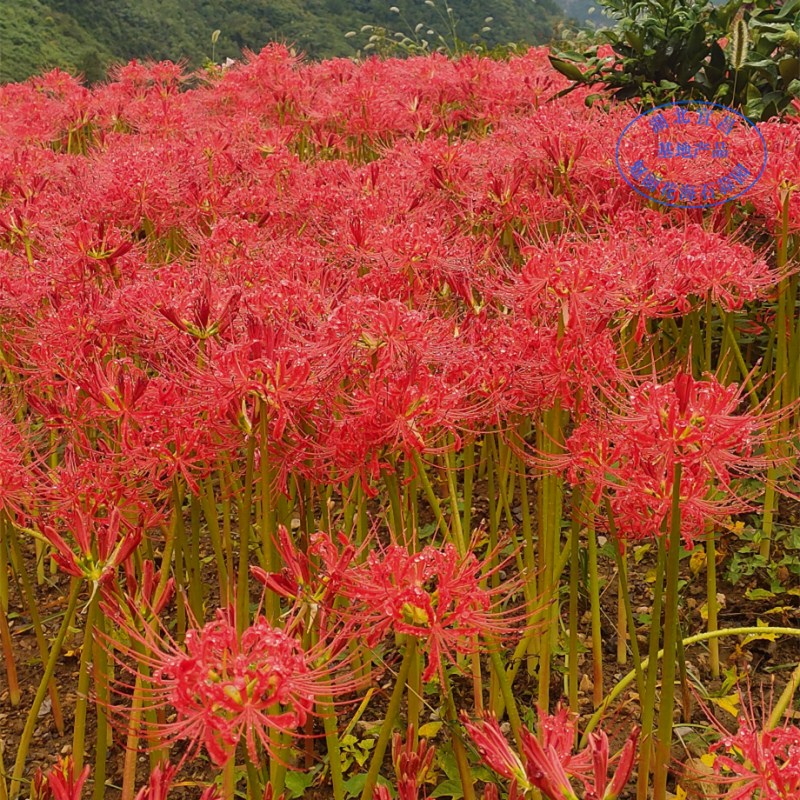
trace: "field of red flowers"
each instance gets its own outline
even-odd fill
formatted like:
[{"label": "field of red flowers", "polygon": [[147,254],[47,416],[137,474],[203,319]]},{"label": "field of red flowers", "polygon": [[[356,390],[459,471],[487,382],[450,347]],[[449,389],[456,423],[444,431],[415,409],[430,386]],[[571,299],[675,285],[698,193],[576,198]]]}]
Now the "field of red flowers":
[{"label": "field of red flowers", "polygon": [[274,44],[238,65],[189,76],[174,64],[128,64],[111,82],[89,89],[60,71],[0,89],[0,638],[0,799],[326,798],[607,800],[713,796],[767,800],[800,796],[800,730],[797,726],[800,540],[795,522],[800,375],[797,254],[800,243],[800,129],[794,117],[758,124],[769,150],[766,172],[746,195],[712,209],[681,210],[650,202],[622,180],[614,160],[617,138],[638,113],[630,104],[593,103],[551,68],[543,48],[501,61],[470,56],[306,63]]}]

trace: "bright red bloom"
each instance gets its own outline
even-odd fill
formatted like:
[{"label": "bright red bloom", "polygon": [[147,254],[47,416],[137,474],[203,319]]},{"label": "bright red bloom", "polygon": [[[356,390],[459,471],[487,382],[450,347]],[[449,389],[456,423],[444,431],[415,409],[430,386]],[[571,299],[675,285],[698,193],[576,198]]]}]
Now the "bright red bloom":
[{"label": "bright red bloom", "polygon": [[304,553],[297,547],[285,526],[279,526],[276,543],[284,566],[280,573],[269,573],[259,567],[250,567],[251,574],[268,589],[291,601],[299,617],[301,610],[307,611],[313,619],[319,613],[321,631],[326,632],[328,619],[334,610],[333,604],[338,595],[347,570],[356,553],[356,549],[341,533],[338,538],[339,549],[328,534],[319,532],[311,536],[311,544]]},{"label": "bright red bloom", "polygon": [[178,767],[172,764],[162,762],[153,769],[149,776],[147,786],[142,787],[137,794],[135,800],[167,800],[168,794],[175,777],[178,771]]},{"label": "bright red bloom", "polygon": [[682,533],[689,544],[703,529],[706,519],[743,512],[750,507],[747,497],[736,479],[759,474],[767,463],[760,451],[774,416],[741,410],[744,388],[736,385],[725,386],[712,377],[700,381],[682,373],[666,383],[648,382],[629,388],[628,396],[614,395],[611,403],[619,409],[614,413],[596,413],[577,426],[567,442],[570,481],[591,484],[595,503],[604,489],[610,497],[620,535],[629,539],[660,535],[671,513],[675,465],[682,465],[680,493]]},{"label": "bright red bloom", "polygon": [[730,733],[715,721],[715,725],[723,735],[720,741],[710,747],[714,758],[714,783],[729,786],[724,796],[726,800],[793,800],[800,795],[800,727],[785,722],[778,727],[770,728],[768,721],[769,710],[765,708],[763,718],[758,721],[753,700],[742,697],[742,708],[736,732]]},{"label": "bright red bloom", "polygon": [[96,518],[76,510],[65,515],[66,526],[77,547],[73,547],[58,533],[55,525],[49,524],[42,525],[42,534],[55,549],[53,559],[65,573],[77,577],[82,577],[95,584],[102,584],[114,575],[118,566],[128,559],[141,542],[142,529],[126,526],[118,510],[114,509],[107,518]]},{"label": "bright red bloom", "polygon": [[260,616],[239,636],[231,614],[219,608],[214,619],[201,628],[189,629],[183,647],[166,635],[162,638],[152,626],[146,623],[143,635],[126,626],[129,633],[146,645],[147,655],[140,656],[131,648],[122,648],[122,652],[147,664],[151,672],[150,687],[144,690],[144,702],[149,705],[167,705],[175,709],[177,719],[158,728],[157,733],[164,738],[191,741],[190,753],[202,744],[216,765],[224,765],[240,741],[246,741],[249,757],[255,762],[259,761],[258,744],[275,757],[268,731],[279,731],[294,736],[314,709],[316,699],[321,696],[329,697],[353,687],[346,681],[333,682],[331,675],[334,668],[331,649],[322,647],[304,651],[299,641]]},{"label": "bright red bloom", "polygon": [[33,780],[31,795],[31,800],[81,800],[84,785],[90,773],[90,767],[86,765],[78,776],[74,775],[74,763],[71,755],[60,759],[45,776],[39,768]]},{"label": "bright red bloom", "polygon": [[488,767],[511,782],[512,794],[518,789],[524,794],[535,788],[551,800],[579,800],[571,781],[576,778],[584,785],[586,800],[616,800],[631,776],[638,739],[638,729],[631,733],[622,749],[613,760],[618,762],[612,778],[608,781],[609,745],[607,736],[602,732],[590,735],[587,747],[578,753],[574,751],[576,717],[567,709],[560,707],[554,715],[539,712],[539,733],[538,737],[526,729],[522,729],[522,758],[514,752],[500,729],[496,718],[488,716],[474,724],[462,715],[467,732],[475,743],[483,761]]},{"label": "bright red bloom", "polygon": [[392,756],[397,782],[398,800],[418,800],[420,789],[424,784],[433,764],[434,749],[430,747],[424,738],[420,739],[415,748],[413,740],[413,729],[410,725],[406,733],[405,743],[399,732],[394,732],[392,744]]},{"label": "bright red bloom", "polygon": [[451,543],[439,549],[428,545],[415,554],[404,547],[393,544],[382,550],[372,550],[363,565],[356,566],[348,573],[341,593],[354,604],[345,613],[362,632],[368,645],[373,646],[391,631],[417,636],[421,648],[427,655],[427,664],[422,677],[426,682],[442,669],[442,657],[455,664],[457,652],[473,652],[479,636],[502,636],[516,632],[515,623],[523,615],[519,610],[502,608],[502,604],[516,589],[514,580],[495,590],[480,586],[488,570],[471,551],[461,557]]}]

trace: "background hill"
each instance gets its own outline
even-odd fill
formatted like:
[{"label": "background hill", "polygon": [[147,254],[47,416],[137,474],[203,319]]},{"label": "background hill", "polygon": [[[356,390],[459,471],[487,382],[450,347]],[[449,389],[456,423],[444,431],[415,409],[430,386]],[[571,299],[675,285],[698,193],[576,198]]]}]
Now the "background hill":
[{"label": "background hill", "polygon": [[[366,34],[345,39],[345,33],[369,23],[408,33],[419,21],[444,33],[446,29],[438,12],[422,0],[0,0],[0,81],[22,80],[30,75],[55,66],[83,73],[90,81],[102,79],[109,64],[134,58],[184,60],[197,67],[212,53],[211,36],[214,29],[222,31],[215,51],[216,61],[239,57],[244,47],[258,51],[267,41],[278,40],[293,44],[313,58],[354,55],[367,41]],[[553,0],[451,0],[462,39],[482,30],[486,16],[492,16],[491,30],[483,34],[488,44],[515,42],[535,44],[547,41],[561,13]],[[401,15],[390,11],[391,4],[399,8]],[[439,12],[444,8],[443,0],[438,0]]]}]

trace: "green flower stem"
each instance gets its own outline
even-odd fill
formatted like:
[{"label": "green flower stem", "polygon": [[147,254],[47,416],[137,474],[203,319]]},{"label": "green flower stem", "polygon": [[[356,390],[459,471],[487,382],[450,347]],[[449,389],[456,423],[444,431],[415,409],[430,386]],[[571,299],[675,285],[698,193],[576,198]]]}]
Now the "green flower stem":
[{"label": "green flower stem", "polygon": [[[264,408],[262,408],[259,422],[260,428],[260,461],[259,465],[260,519],[260,526],[262,557],[265,568],[268,572],[278,572],[280,568],[280,557],[274,539],[277,532],[274,505],[272,501],[271,476],[269,457],[269,446],[267,416]],[[280,614],[279,598],[271,591],[267,590],[265,594],[265,615],[272,624],[276,624]]]},{"label": "green flower stem", "polygon": [[[676,661],[679,672],[679,678],[681,690],[682,712],[682,718],[685,723],[691,722],[692,708],[692,700],[693,698],[688,676],[688,671],[686,666],[685,651],[683,644],[682,636],[678,635],[677,640]],[[718,640],[710,640],[715,643]]]},{"label": "green flower stem", "polygon": [[439,499],[436,494],[430,481],[419,453],[414,451],[413,456],[417,471],[427,498],[432,509],[438,525],[443,535],[447,540],[451,540],[450,530],[444,517]]},{"label": "green flower stem", "polygon": [[19,744],[9,789],[10,800],[16,800],[19,794],[26,760],[31,741],[38,719],[38,715],[54,674],[68,630],[72,624],[83,581],[74,577],[71,583],[67,609],[57,636],[51,647],[48,661],[26,721]]},{"label": "green flower stem", "polygon": [[732,353],[742,378],[748,391],[748,397],[752,408],[756,409],[759,404],[759,399],[753,383],[751,371],[747,366],[738,343],[734,334],[732,324],[728,324],[728,320],[732,318],[732,314],[726,316],[726,324],[724,330],[724,335],[728,345],[729,351]]},{"label": "green flower stem", "polygon": [[244,491],[239,511],[240,547],[236,595],[236,620],[237,632],[241,635],[249,625],[249,552],[253,487],[254,460],[256,441],[256,437],[252,434],[248,440],[246,452],[246,469]]},{"label": "green flower stem", "polygon": [[[185,587],[187,583],[187,568],[188,552],[183,514],[183,494],[177,475],[173,481],[173,507],[175,512],[174,521],[174,562],[173,573],[176,587]],[[184,591],[178,591],[175,598],[176,604],[176,628],[179,641],[183,641],[187,626],[185,595]]]},{"label": "green flower stem", "polygon": [[[292,756],[291,746],[287,742],[287,738],[282,732],[271,729],[269,732],[271,744],[277,757],[270,760],[269,768],[270,780],[276,797],[280,797],[284,790],[288,766]],[[270,713],[280,714],[280,707],[277,705],[271,708]]]},{"label": "green flower stem", "polygon": [[421,715],[423,699],[422,695],[423,687],[421,679],[421,662],[419,650],[416,647],[411,657],[411,661],[408,678],[407,695],[408,725],[413,728],[415,743],[418,739],[419,722]]},{"label": "green flower stem", "polygon": [[386,712],[372,756],[365,784],[361,796],[361,800],[372,800],[373,794],[391,735],[394,724],[398,717],[401,703],[405,690],[411,664],[417,649],[417,641],[415,637],[408,637],[403,658]]},{"label": "green flower stem", "polygon": [[[705,533],[706,545],[707,631],[717,630],[718,625],[717,577],[716,554],[717,556],[714,525],[711,520],[707,520]],[[715,639],[709,642],[709,661],[711,674],[714,679],[720,678],[719,642]]]},{"label": "green flower stem", "polygon": [[770,730],[777,727],[790,704],[795,694],[800,686],[800,664],[797,665],[777,702],[771,712],[767,725]]},{"label": "green flower stem", "polygon": [[251,762],[248,757],[245,763],[247,776],[247,794],[248,800],[262,800],[264,793],[264,782],[261,778],[255,764]]},{"label": "green flower stem", "polygon": [[198,498],[192,493],[190,499],[190,534],[189,547],[187,555],[187,577],[189,582],[188,589],[190,608],[195,619],[203,620],[203,593],[204,583],[202,577],[202,566],[200,560],[200,504]]},{"label": "green flower stem", "polygon": [[[642,733],[638,765],[637,800],[647,800],[649,793],[649,772],[651,763],[653,730],[655,715],[657,680],[657,655],[659,651],[661,624],[661,615],[666,555],[663,531],[658,540],[658,550],[656,570],[656,578],[653,590],[654,596],[651,618],[648,664],[645,685],[645,691],[642,697],[641,711]],[[644,670],[645,663],[641,665]]]},{"label": "green flower stem", "polygon": [[455,543],[459,554],[463,556],[467,552],[467,547],[461,522],[461,516],[458,507],[457,485],[456,482],[457,472],[455,460],[454,443],[451,441],[451,446],[444,455],[446,467],[448,490],[451,512],[452,525]]},{"label": "green flower stem", "polygon": [[86,720],[90,680],[90,665],[92,661],[95,620],[97,613],[100,596],[99,587],[93,587],[93,593],[89,602],[82,643],[76,703],[74,715],[74,726],[72,750],[76,774],[79,774],[83,767],[86,730]]},{"label": "green flower stem", "polygon": [[459,773],[464,800],[476,800],[474,785],[474,780],[463,743],[458,732],[458,715],[453,697],[451,684],[445,668],[442,669],[443,680],[442,689],[446,716],[451,726],[451,738],[453,753]]},{"label": "green flower stem", "polygon": [[7,613],[9,605],[9,585],[8,580],[9,568],[9,552],[7,543],[8,537],[5,511],[0,513],[0,610]]},{"label": "green flower stem", "polygon": [[617,624],[617,665],[624,666],[627,662],[627,645],[628,631],[626,610],[627,574],[627,548],[625,543],[621,542],[616,550],[621,548],[617,562],[618,571]]},{"label": "green flower stem", "polygon": [[223,800],[235,800],[236,779],[235,778],[235,755],[231,754],[223,767],[222,778],[222,794]]},{"label": "green flower stem", "polygon": [[340,743],[337,724],[337,719],[331,698],[320,698],[320,711],[323,722],[334,800],[345,800],[346,792],[342,770],[342,766],[340,750]]},{"label": "green flower stem", "polygon": [[614,515],[609,498],[605,496],[604,501],[610,533],[613,545],[612,549],[617,563],[620,585],[620,591],[622,596],[633,661],[638,690],[640,698],[645,697],[645,678],[640,653],[627,579],[627,572],[624,567],[623,556],[617,545],[618,540]]},{"label": "green flower stem", "polygon": [[[790,278],[784,275],[778,286],[778,300],[775,325],[775,369],[772,390],[772,408],[776,411],[787,406],[790,399],[787,332],[788,302],[790,290]],[[773,468],[768,470],[765,494],[760,554],[764,559],[769,559],[774,520],[774,515],[777,509],[777,497],[775,489],[777,470]],[[780,273],[785,274],[788,254],[789,196],[788,191],[782,205],[779,235],[777,239],[776,256],[776,267]],[[780,444],[783,425],[780,419],[775,426],[774,433],[775,441],[767,450],[768,458],[776,454],[771,451],[775,446],[780,456],[782,449]]]},{"label": "green flower stem", "polygon": [[[106,765],[109,746],[109,729],[106,709],[109,702],[109,691],[108,660],[105,648],[102,643],[95,647],[94,666],[94,672],[97,700],[96,704],[97,724],[95,748],[95,765],[93,777],[94,785],[93,800],[103,800],[106,793]],[[101,636],[105,631],[105,623],[103,613],[96,615],[95,628]]]},{"label": "green flower stem", "polygon": [[678,589],[680,565],[681,531],[680,492],[682,473],[682,463],[676,463],[674,470],[672,505],[670,523],[670,531],[665,590],[664,625],[664,652],[666,656],[662,662],[661,700],[659,708],[659,714],[654,775],[654,800],[666,800],[666,787],[672,742],[676,664],[678,657],[676,642],[678,635]]},{"label": "green flower stem", "polygon": [[[689,646],[722,637],[732,636],[767,635],[800,637],[800,628],[778,627],[764,626],[766,627],[747,627],[725,628],[710,632],[706,631],[683,639],[682,643],[685,648]],[[610,706],[636,679],[636,670],[631,670],[615,685],[589,720],[583,732],[580,744],[581,749],[588,744],[588,735],[595,729]],[[650,661],[649,657],[642,660],[642,669],[648,668]],[[663,658],[665,652],[661,649],[657,654],[657,659]]]},{"label": "green flower stem", "polygon": [[522,740],[521,735],[522,723],[513,693],[512,688],[512,684],[509,680],[505,669],[500,658],[496,645],[490,644],[489,651],[490,659],[498,679],[501,693],[508,712],[509,720],[514,738],[518,749],[522,750]]},{"label": "green flower stem", "polygon": [[[0,521],[6,533],[12,559],[16,564],[16,574],[20,582],[28,613],[30,614],[43,668],[47,666],[49,649],[44,633],[32,583],[24,562],[16,528],[6,515],[1,514]],[[56,680],[52,679],[49,686],[49,692],[54,722],[60,735],[64,734],[64,721]]]},{"label": "green flower stem", "polygon": [[142,690],[142,677],[140,669],[136,675],[131,701],[131,709],[127,729],[122,779],[121,800],[133,800],[136,792],[135,787],[137,763],[139,752],[138,747],[139,743],[143,701]]},{"label": "green flower stem", "polygon": [[588,573],[591,617],[592,662],[593,670],[593,704],[595,708],[602,702],[603,694],[603,640],[601,624],[600,587],[598,568],[597,542],[595,520],[595,507],[591,504],[588,513],[587,535],[588,543]]},{"label": "green flower stem", "polygon": [[391,517],[391,526],[396,541],[407,544],[405,533],[405,528],[403,520],[402,505],[399,489],[399,484],[396,470],[393,465],[389,470],[384,471],[383,476],[387,491],[390,503]]},{"label": "green flower stem", "polygon": [[569,606],[568,626],[569,630],[568,657],[568,694],[570,709],[576,714],[579,709],[578,691],[579,687],[578,678],[578,613],[580,558],[580,509],[582,504],[580,487],[576,485],[572,498],[573,511],[571,517],[570,540]]},{"label": "green flower stem", "polygon": [[219,521],[212,482],[209,476],[204,483],[201,499],[204,514],[209,532],[209,536],[214,554],[217,568],[220,596],[222,605],[227,605],[229,601],[228,569],[222,547],[220,532]]},{"label": "green flower stem", "polygon": [[7,781],[6,780],[7,773],[4,760],[4,743],[0,739],[0,800],[9,800]]},{"label": "green flower stem", "polygon": [[463,532],[468,536],[471,534],[471,521],[475,467],[475,443],[473,439],[464,446],[463,496],[463,506],[461,527]]},{"label": "green flower stem", "polygon": [[[537,598],[537,580],[532,520],[528,489],[527,467],[520,456],[517,461],[517,467],[520,478],[520,495],[523,543],[523,555],[526,574],[525,588],[528,607],[527,625],[532,626],[536,618],[537,610],[536,606]],[[532,636],[528,641],[527,658],[528,674],[532,676],[535,672],[536,658],[535,641]],[[527,435],[527,430],[522,431]]]},{"label": "green flower stem", "polygon": [[16,707],[20,703],[21,697],[21,692],[17,673],[10,632],[6,612],[0,603],[0,641],[6,666],[6,674],[9,691],[9,698],[12,706]]}]

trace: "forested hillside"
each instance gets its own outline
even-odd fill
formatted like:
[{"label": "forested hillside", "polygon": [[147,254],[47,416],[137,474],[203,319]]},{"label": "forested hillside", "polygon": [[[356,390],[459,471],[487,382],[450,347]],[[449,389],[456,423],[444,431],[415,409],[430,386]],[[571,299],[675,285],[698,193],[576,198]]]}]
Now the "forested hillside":
[{"label": "forested hillside", "polygon": [[[55,66],[83,73],[90,81],[102,78],[109,64],[136,58],[184,60],[197,67],[212,55],[211,33],[221,30],[214,54],[217,60],[239,57],[243,48],[257,50],[270,40],[286,41],[314,58],[354,55],[366,43],[366,34],[345,38],[345,34],[369,23],[407,33],[419,23],[445,33],[447,29],[442,19],[443,0],[435,8],[421,0],[393,0],[401,14],[391,11],[392,0],[4,0],[0,0],[0,77],[1,81],[20,80],[34,73]],[[461,38],[467,40],[484,27],[484,17],[491,16],[490,30],[482,33],[488,44],[514,42],[539,43],[547,40],[560,13],[554,0],[451,0]]]}]

